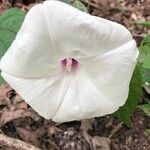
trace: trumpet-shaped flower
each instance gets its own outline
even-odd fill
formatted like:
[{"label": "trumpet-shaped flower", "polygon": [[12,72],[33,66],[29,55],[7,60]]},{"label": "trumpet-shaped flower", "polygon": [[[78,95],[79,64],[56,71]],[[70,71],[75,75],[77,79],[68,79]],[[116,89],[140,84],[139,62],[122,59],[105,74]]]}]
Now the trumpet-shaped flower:
[{"label": "trumpet-shaped flower", "polygon": [[125,27],[117,23],[100,18],[80,11],[64,3],[57,1],[46,1],[42,4],[39,4],[33,7],[27,14],[20,30],[11,46],[1,60],[2,77],[19,93],[21,97],[25,99],[30,106],[42,116],[48,119],[52,119],[56,122],[63,122],[96,117],[115,112],[118,108],[124,104],[128,97],[129,85],[133,71],[135,67],[138,54],[137,46],[130,33]]}]

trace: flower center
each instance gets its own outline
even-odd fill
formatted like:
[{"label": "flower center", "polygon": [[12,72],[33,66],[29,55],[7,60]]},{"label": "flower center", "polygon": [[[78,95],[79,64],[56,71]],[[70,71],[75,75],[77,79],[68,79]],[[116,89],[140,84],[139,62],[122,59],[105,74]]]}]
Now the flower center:
[{"label": "flower center", "polygon": [[67,59],[63,59],[61,62],[62,68],[67,71],[69,72],[73,71],[77,71],[76,70],[78,66],[78,62],[73,58],[65,58]]}]

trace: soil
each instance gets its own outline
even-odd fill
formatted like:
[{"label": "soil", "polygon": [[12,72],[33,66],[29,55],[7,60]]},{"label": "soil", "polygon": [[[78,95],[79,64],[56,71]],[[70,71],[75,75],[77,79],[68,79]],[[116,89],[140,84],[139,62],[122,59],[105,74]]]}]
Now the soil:
[{"label": "soil", "polygon": [[[50,120],[47,120],[39,116],[8,84],[0,86],[0,131],[2,139],[0,135],[0,149],[5,150],[24,150],[31,149],[35,150],[39,148],[43,150],[90,150],[91,148],[90,143],[94,141],[97,150],[150,150],[150,118],[145,114],[141,110],[137,109],[132,116],[132,126],[130,129],[121,123],[112,115],[107,115],[99,118],[95,118],[92,124],[92,128],[88,130],[88,134],[90,138],[90,141],[87,141],[81,128],[81,122],[79,121],[72,122],[60,124],[56,124]],[[89,12],[93,15],[99,16],[108,19],[118,22],[126,26],[132,33],[138,44],[139,45],[141,41],[146,34],[150,33],[148,28],[143,27],[135,25],[135,21],[140,20],[150,20],[150,0],[127,0],[117,4],[115,0],[99,0],[95,1],[82,0],[85,5],[89,7]],[[18,7],[26,11],[28,11],[31,7],[37,3],[42,2],[42,0],[2,0],[0,3],[0,13],[12,7]],[[150,100],[150,97],[147,93],[143,96]],[[21,146],[17,143],[16,139],[20,140]],[[140,103],[144,103],[144,98],[141,98]],[[22,144],[21,141],[25,141]]]}]

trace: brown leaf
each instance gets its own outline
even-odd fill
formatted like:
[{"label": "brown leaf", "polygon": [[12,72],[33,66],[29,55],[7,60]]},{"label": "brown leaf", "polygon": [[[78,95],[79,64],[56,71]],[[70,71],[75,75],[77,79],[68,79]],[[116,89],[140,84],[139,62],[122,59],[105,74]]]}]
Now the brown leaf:
[{"label": "brown leaf", "polygon": [[116,4],[116,0],[94,0],[96,4],[107,9],[110,7],[114,7],[117,3]]},{"label": "brown leaf", "polygon": [[1,85],[0,88],[0,95],[3,96],[7,94],[8,92],[12,90],[12,88],[7,84],[3,85]]},{"label": "brown leaf", "polygon": [[0,106],[7,106],[8,104],[8,102],[6,98],[8,96],[6,96],[8,92],[12,90],[12,89],[9,85],[5,84],[6,85],[1,85],[0,88]]},{"label": "brown leaf", "polygon": [[22,102],[24,100],[18,95],[16,95],[13,101],[13,104],[16,105],[18,103]]},{"label": "brown leaf", "polygon": [[21,102],[20,102],[16,104],[16,108],[21,109],[27,109],[28,105],[25,101]]},{"label": "brown leaf", "polygon": [[12,150],[41,150],[39,148],[35,147],[30,144],[24,142],[20,140],[13,138],[11,138],[2,134],[0,134],[0,145],[3,150],[6,148],[7,150],[11,149]]},{"label": "brown leaf", "polygon": [[3,98],[0,94],[0,106],[6,106],[7,104],[7,102],[4,98],[4,96]]},{"label": "brown leaf", "polygon": [[46,129],[42,127],[43,128],[38,128],[38,129],[34,131],[23,129],[25,128],[16,127],[17,134],[18,132],[22,140],[28,143],[30,143],[35,146],[40,147],[40,138],[45,134],[46,130]]},{"label": "brown leaf", "polygon": [[92,140],[93,142],[94,150],[110,150],[110,139],[105,137],[94,136]]},{"label": "brown leaf", "polygon": [[135,21],[139,20],[138,19],[137,15],[134,13],[132,13],[131,18]]},{"label": "brown leaf", "polygon": [[0,122],[0,126],[2,126],[9,122],[14,120],[20,118],[30,117],[36,121],[40,119],[41,118],[38,114],[34,112],[21,109],[22,110],[17,109],[19,110],[4,111],[2,115],[1,116]]}]

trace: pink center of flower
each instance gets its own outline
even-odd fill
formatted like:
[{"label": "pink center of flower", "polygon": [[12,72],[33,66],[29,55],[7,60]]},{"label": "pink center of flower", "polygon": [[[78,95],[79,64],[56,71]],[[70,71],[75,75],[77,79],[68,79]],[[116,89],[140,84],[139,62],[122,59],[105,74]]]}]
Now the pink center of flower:
[{"label": "pink center of flower", "polygon": [[65,58],[67,59],[63,59],[61,62],[61,66],[62,64],[63,69],[69,72],[73,71],[77,71],[76,70],[78,66],[78,62],[73,58]]}]

